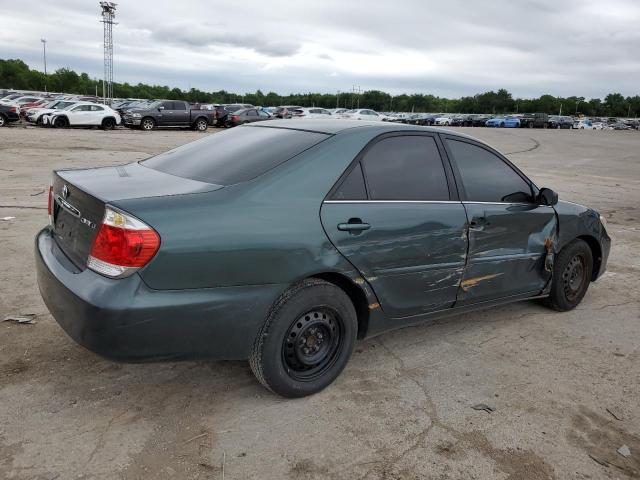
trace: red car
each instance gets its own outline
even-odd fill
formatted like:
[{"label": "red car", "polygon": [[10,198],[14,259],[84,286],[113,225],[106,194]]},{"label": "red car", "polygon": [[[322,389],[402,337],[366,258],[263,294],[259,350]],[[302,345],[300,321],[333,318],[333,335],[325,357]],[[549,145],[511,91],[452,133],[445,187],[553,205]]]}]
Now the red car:
[{"label": "red car", "polygon": [[51,99],[43,98],[33,101],[20,105],[20,114],[23,118],[26,114],[27,110],[31,109],[32,108],[44,108],[44,106],[51,102]]}]

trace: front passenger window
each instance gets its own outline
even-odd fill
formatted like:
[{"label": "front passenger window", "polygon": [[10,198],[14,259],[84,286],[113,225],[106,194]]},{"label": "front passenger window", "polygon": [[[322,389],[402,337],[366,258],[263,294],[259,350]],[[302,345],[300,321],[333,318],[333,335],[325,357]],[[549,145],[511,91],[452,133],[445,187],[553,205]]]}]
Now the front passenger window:
[{"label": "front passenger window", "polygon": [[447,139],[446,143],[458,168],[466,194],[466,200],[473,202],[516,203],[528,203],[533,201],[533,194],[531,186],[510,166],[495,154],[484,148],[462,141]]}]

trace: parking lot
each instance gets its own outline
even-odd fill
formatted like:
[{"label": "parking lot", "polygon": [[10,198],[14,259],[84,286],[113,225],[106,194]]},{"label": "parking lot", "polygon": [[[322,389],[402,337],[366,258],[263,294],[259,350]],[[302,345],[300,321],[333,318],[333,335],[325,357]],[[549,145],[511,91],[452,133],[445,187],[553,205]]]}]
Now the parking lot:
[{"label": "parking lot", "polygon": [[[607,273],[590,289],[580,307],[567,313],[556,313],[534,302],[518,303],[405,329],[358,343],[346,370],[331,387],[309,398],[285,401],[260,387],[245,362],[181,362],[121,364],[103,359],[77,345],[59,328],[42,303],[34,277],[33,236],[47,223],[47,191],[51,169],[118,164],[139,160],[206,135],[219,132],[114,130],[104,131],[22,128],[0,128],[0,242],[2,246],[0,320],[8,315],[36,314],[36,324],[0,323],[0,478],[5,479],[254,479],[422,479],[505,479],[512,480],[640,478],[640,151],[640,134],[628,131],[599,131],[459,128],[501,150],[539,185],[554,188],[562,199],[590,205],[605,215],[613,242]],[[625,458],[615,450],[627,444],[632,454]],[[471,407],[485,404],[488,411]]]}]

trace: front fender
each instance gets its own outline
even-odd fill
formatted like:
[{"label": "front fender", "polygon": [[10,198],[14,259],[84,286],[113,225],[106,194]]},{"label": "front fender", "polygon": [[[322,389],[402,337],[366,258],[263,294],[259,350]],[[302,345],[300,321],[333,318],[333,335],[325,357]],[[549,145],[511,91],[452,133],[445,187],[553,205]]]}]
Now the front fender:
[{"label": "front fender", "polygon": [[605,272],[611,244],[611,240],[605,228],[600,221],[600,216],[598,212],[582,205],[564,201],[559,201],[554,207],[558,216],[559,230],[558,241],[556,251],[560,251],[565,246],[576,238],[580,238],[586,241],[590,246],[592,250],[594,259],[594,268],[592,280],[595,280]]}]

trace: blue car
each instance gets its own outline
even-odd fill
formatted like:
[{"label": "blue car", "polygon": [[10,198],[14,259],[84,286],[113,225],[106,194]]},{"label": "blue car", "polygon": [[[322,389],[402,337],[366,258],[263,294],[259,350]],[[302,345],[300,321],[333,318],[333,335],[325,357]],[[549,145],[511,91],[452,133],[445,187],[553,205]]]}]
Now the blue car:
[{"label": "blue car", "polygon": [[505,117],[498,117],[492,118],[486,121],[485,126],[490,127],[513,128],[520,128],[520,122],[519,118],[511,116],[507,116]]}]

